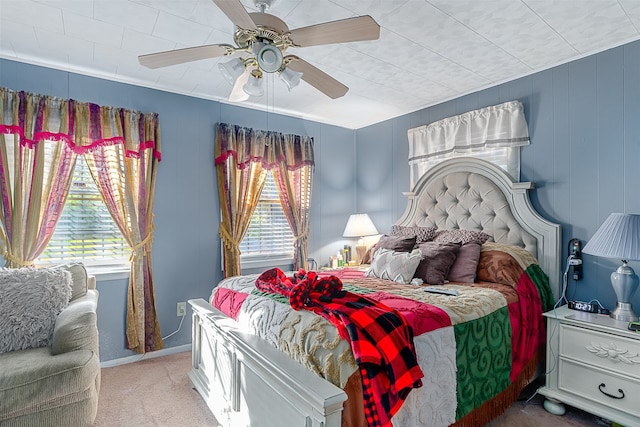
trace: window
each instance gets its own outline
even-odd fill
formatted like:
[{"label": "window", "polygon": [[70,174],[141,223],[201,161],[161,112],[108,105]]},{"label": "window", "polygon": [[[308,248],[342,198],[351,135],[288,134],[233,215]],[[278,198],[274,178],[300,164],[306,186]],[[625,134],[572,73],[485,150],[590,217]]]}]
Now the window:
[{"label": "window", "polygon": [[269,171],[256,209],[253,215],[247,232],[240,245],[241,257],[244,265],[247,261],[269,258],[292,258],[294,237],[284,214],[272,173]]},{"label": "window", "polygon": [[440,162],[454,157],[470,157],[479,158],[493,163],[507,172],[518,182],[520,177],[520,147],[530,143],[523,105],[520,101],[510,101],[505,103],[467,112],[460,115],[439,120],[429,124],[408,130],[410,177],[411,189],[427,171]]},{"label": "window", "polygon": [[442,155],[422,159],[410,160],[409,163],[411,170],[412,187],[419,179],[432,168],[443,161],[453,158],[466,157],[471,157],[485,160],[501,168],[506,172],[516,176],[519,180],[520,162],[520,146],[515,147],[485,147],[475,150],[461,150],[459,151],[453,150]]},{"label": "window", "polygon": [[53,235],[45,250],[38,259],[39,263],[51,264],[74,261],[81,261],[87,265],[127,264],[130,253],[129,247],[107,209],[92,178],[83,156],[78,155],[70,190],[64,208]]}]

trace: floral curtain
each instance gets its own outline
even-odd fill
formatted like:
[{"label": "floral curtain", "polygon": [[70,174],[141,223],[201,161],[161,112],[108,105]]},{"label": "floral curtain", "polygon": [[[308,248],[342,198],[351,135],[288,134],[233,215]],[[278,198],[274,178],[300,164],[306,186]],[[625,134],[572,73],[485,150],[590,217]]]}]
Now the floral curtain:
[{"label": "floral curtain", "polygon": [[251,218],[257,206],[266,177],[267,171],[260,160],[264,158],[267,147],[263,139],[260,143],[252,130],[219,122],[216,126],[215,157],[215,163],[217,171],[218,188],[221,210],[221,223],[219,229],[220,236],[223,244],[224,276],[228,277],[240,275],[240,244],[250,224]]},{"label": "floral curtain", "polygon": [[294,250],[294,270],[302,269],[308,270],[308,241],[310,222],[310,211],[313,171],[314,170],[313,139],[292,135],[281,135],[272,143],[276,159],[275,166],[272,170],[278,187],[279,197],[286,217],[295,239]]},{"label": "floral curtain", "polygon": [[268,170],[272,170],[278,186],[278,190],[283,209],[296,240],[294,265],[298,268],[307,268],[308,240],[312,177],[314,163],[312,138],[251,129],[222,123],[216,125],[215,158],[222,218],[219,231],[223,243],[224,277],[240,275],[240,244],[248,228],[262,191]]},{"label": "floral curtain", "polygon": [[111,215],[132,251],[130,259],[131,265],[127,303],[126,334],[128,348],[141,353],[161,349],[163,345],[155,309],[151,256],[151,247],[153,236],[153,217],[152,213],[157,166],[160,160],[160,135],[157,114],[146,114],[110,107],[101,107],[91,104],[76,105],[77,116],[90,118],[91,127],[82,128],[82,134],[76,133],[76,138],[82,141],[94,141],[98,136],[107,143],[92,146],[85,154],[85,159],[94,180]]},{"label": "floral curtain", "polygon": [[76,157],[72,142],[72,120],[73,102],[0,88],[0,231],[2,255],[8,267],[32,266],[36,258],[43,252],[53,233],[68,193]]},{"label": "floral curtain", "polygon": [[143,352],[162,348],[162,341],[158,323],[156,318],[150,252],[153,230],[152,208],[156,169],[160,158],[160,135],[157,115],[153,113],[142,113],[21,92],[0,88],[0,207],[2,214],[0,225],[4,257],[10,267],[32,265],[34,260],[41,254],[54,231],[68,193],[77,154],[84,155],[93,177],[109,210],[132,250],[127,317],[127,347],[136,351]]}]

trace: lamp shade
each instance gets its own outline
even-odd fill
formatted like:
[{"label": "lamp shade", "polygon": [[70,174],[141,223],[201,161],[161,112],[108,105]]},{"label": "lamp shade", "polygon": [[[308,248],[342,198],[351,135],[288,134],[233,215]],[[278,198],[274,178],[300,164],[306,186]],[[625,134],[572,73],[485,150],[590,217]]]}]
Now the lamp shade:
[{"label": "lamp shade", "polygon": [[352,214],[349,218],[346,225],[343,235],[343,237],[360,238],[365,236],[369,236],[379,234],[375,226],[370,218],[367,214]]},{"label": "lamp shade", "polygon": [[249,95],[258,97],[263,95],[264,91],[262,87],[262,78],[257,76],[252,73],[249,77],[247,83],[243,86],[243,90]]},{"label": "lamp shade", "polygon": [[300,80],[303,74],[303,73],[296,71],[291,70],[290,68],[286,67],[280,71],[280,76],[283,82],[286,84],[289,91],[300,83]]},{"label": "lamp shade", "polygon": [[611,213],[595,233],[585,246],[582,252],[591,255],[608,258],[612,258],[629,261],[631,260],[640,261],[640,214],[633,214]]},{"label": "lamp shade", "polygon": [[222,73],[224,78],[231,84],[233,85],[239,77],[243,74],[244,70],[244,65],[243,61],[239,58],[235,58],[225,63],[219,63],[218,66]]}]

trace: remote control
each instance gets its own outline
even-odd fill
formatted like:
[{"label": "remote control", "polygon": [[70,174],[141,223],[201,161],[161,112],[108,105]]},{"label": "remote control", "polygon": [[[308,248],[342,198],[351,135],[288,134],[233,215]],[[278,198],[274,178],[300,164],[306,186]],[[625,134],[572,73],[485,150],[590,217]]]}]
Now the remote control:
[{"label": "remote control", "polygon": [[459,291],[441,288],[426,287],[424,290],[426,292],[434,293],[453,296],[459,296]]}]

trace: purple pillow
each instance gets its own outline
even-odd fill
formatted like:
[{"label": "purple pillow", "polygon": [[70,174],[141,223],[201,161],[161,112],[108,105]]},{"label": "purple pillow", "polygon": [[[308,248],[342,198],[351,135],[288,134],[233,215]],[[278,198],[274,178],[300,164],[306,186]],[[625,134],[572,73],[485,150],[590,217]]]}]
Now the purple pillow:
[{"label": "purple pillow", "polygon": [[383,235],[375,245],[376,249],[382,248],[387,249],[398,252],[411,252],[416,244],[416,235]]},{"label": "purple pillow", "polygon": [[371,264],[377,250],[381,248],[397,252],[411,252],[414,248],[416,244],[416,235],[382,235],[376,244],[369,248],[361,260],[361,264]]},{"label": "purple pillow", "polygon": [[475,282],[477,268],[481,251],[481,245],[474,242],[470,242],[461,246],[457,254],[455,261],[451,267],[447,277],[449,281],[469,283]]},{"label": "purple pillow", "polygon": [[418,245],[422,255],[422,258],[414,275],[414,277],[422,279],[426,283],[432,285],[443,285],[449,273],[451,267],[455,261],[460,245],[455,243],[424,242]]}]

